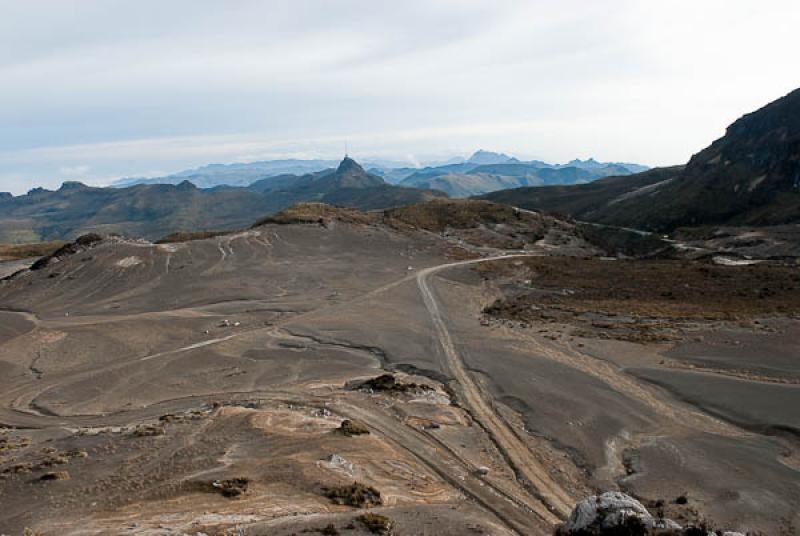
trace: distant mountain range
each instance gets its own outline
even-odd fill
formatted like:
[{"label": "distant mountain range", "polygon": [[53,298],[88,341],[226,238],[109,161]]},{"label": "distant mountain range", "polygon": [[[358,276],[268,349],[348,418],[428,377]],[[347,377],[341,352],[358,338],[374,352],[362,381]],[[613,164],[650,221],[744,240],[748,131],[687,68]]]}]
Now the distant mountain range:
[{"label": "distant mountain range", "polygon": [[178,184],[142,184],[121,188],[104,188],[90,187],[77,182],[67,182],[57,191],[35,189],[23,196],[0,196],[0,242],[31,242],[39,240],[70,239],[88,232],[107,234],[116,233],[131,237],[157,239],[177,231],[220,230],[243,228],[260,218],[302,201],[314,201],[367,210],[413,204],[445,196],[442,192],[390,185],[381,178],[367,172],[351,158],[345,158],[337,168],[303,175],[281,175],[256,181],[248,187],[222,186],[202,190],[186,179]]},{"label": "distant mountain range", "polygon": [[111,186],[124,187],[140,184],[178,184],[187,180],[199,188],[211,188],[222,185],[235,186],[247,186],[256,181],[269,176],[288,174],[299,175],[317,172],[336,167],[338,161],[330,160],[306,160],[289,159],[285,160],[263,161],[247,163],[219,164],[213,164],[161,177],[149,178],[125,178],[114,182]]},{"label": "distant mountain range", "polygon": [[416,171],[399,182],[399,185],[441,190],[452,197],[467,197],[495,191],[524,186],[568,184],[581,184],[588,183],[600,178],[615,175],[629,175],[648,168],[633,164],[601,164],[593,160],[583,161],[573,161],[571,165],[558,166],[536,161],[524,162],[510,158],[500,162],[476,164],[470,161],[464,163],[425,169]]},{"label": "distant mountain range", "polygon": [[546,210],[593,222],[667,232],[679,227],[717,225],[775,225],[800,222],[800,88],[756,111],[742,117],[728,127],[725,135],[691,158],[686,165],[651,170],[631,176],[607,178],[586,185],[532,187],[513,189],[487,194],[483,198],[526,208]]},{"label": "distant mountain range", "polygon": [[[584,183],[606,176],[639,172],[649,168],[637,164],[617,163],[601,163],[591,159],[583,161],[575,160],[563,165],[554,165],[539,161],[522,161],[501,153],[479,150],[467,159],[455,159],[446,163],[422,168],[404,166],[395,162],[367,160],[363,164],[372,174],[382,177],[387,183],[427,189],[438,189],[453,197],[466,197],[500,189],[531,185]],[[178,184],[186,180],[201,188],[213,188],[219,186],[247,186],[264,179],[288,175],[302,175],[319,172],[335,167],[338,162],[329,160],[309,160],[289,159],[248,163],[214,164],[161,177],[151,178],[127,178],[116,181],[112,186],[125,187],[140,184]],[[567,170],[563,172],[539,173],[542,169]]]},{"label": "distant mountain range", "polygon": [[[800,223],[800,89],[734,122],[720,139],[692,157],[686,165],[648,170],[634,164],[575,160],[563,165],[521,160],[502,154],[479,150],[467,160],[423,168],[374,167],[367,171],[347,156],[335,169],[327,167],[332,162],[291,160],[246,164],[214,165],[156,180],[180,181],[176,184],[139,184],[117,188],[97,188],[70,181],[54,192],[38,188],[23,196],[0,195],[0,242],[30,242],[40,240],[70,239],[90,231],[156,239],[176,231],[222,230],[246,227],[251,222],[299,202],[318,202],[367,210],[409,205],[443,197],[465,197],[477,194],[486,199],[525,208],[540,209],[592,222],[663,232],[689,226],[720,225],[770,225]],[[224,184],[236,181],[246,182],[247,186]],[[196,182],[210,187],[198,188]],[[305,169],[303,173],[285,173]]]}]

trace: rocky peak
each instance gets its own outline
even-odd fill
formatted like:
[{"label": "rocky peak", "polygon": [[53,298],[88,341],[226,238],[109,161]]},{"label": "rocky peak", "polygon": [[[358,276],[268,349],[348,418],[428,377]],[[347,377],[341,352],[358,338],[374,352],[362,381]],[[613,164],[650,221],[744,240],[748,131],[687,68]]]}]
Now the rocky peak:
[{"label": "rocky peak", "polygon": [[188,180],[184,180],[180,183],[175,187],[179,190],[184,191],[194,190],[198,188],[194,184]]},{"label": "rocky peak", "polygon": [[74,191],[87,188],[86,185],[78,181],[66,181],[62,183],[62,184],[59,190],[61,192]]},{"label": "rocky peak", "polygon": [[506,154],[493,152],[480,149],[473,154],[468,160],[469,163],[481,165],[487,165],[508,163],[514,160]]},{"label": "rocky peak", "polygon": [[340,163],[337,169],[337,174],[366,174],[366,171],[353,159],[346,155]]},{"label": "rocky peak", "polygon": [[341,162],[336,170],[333,174],[323,178],[321,182],[331,187],[340,188],[361,188],[379,186],[385,183],[382,179],[365,171],[362,166],[350,157],[345,157]]}]

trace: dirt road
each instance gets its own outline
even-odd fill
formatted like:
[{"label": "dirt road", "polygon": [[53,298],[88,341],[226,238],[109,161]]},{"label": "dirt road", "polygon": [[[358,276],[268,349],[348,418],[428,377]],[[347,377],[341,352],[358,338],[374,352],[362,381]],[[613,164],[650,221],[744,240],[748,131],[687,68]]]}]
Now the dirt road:
[{"label": "dirt road", "polygon": [[554,523],[569,514],[573,500],[550,476],[546,470],[539,464],[526,445],[495,410],[490,402],[468,372],[455,346],[435,297],[428,283],[428,276],[449,268],[490,261],[529,256],[525,254],[512,254],[487,258],[470,260],[441,265],[421,270],[417,273],[417,282],[430,315],[445,358],[445,365],[461,387],[465,402],[472,414],[484,427],[507,458],[518,475],[523,478],[541,500],[537,513]]}]

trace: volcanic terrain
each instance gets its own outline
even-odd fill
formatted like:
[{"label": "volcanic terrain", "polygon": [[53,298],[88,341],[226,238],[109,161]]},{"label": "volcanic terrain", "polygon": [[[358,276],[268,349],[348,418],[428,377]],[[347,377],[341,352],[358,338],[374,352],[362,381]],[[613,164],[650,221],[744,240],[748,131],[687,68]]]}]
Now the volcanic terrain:
[{"label": "volcanic terrain", "polygon": [[[549,535],[579,500],[598,491],[623,490],[681,523],[706,520],[723,528],[776,533],[800,522],[800,449],[799,284],[796,265],[777,259],[743,263],[675,242],[659,244],[654,259],[632,259],[571,221],[482,201],[435,200],[424,204],[369,213],[315,204],[300,204],[240,231],[176,235],[159,243],[115,237],[85,237],[7,278],[0,287],[0,533],[79,534],[334,534]],[[634,244],[642,235],[619,229]]]}]

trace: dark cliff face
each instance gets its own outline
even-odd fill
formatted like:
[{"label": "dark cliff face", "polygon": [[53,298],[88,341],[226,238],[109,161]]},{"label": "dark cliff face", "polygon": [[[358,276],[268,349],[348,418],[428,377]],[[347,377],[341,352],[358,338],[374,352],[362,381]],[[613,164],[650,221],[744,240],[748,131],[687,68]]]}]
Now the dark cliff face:
[{"label": "dark cliff face", "polygon": [[752,113],[745,115],[727,128],[726,135],[692,158],[687,166],[686,178],[694,176],[734,182],[738,179],[746,180],[748,174],[754,180],[763,176],[758,185],[753,187],[753,191],[789,191],[798,189],[800,176],[800,90],[796,90],[788,95]]},{"label": "dark cliff face", "polygon": [[729,126],[725,135],[692,157],[686,166],[649,171],[628,177],[615,177],[580,186],[537,188],[527,188],[491,194],[487,198],[520,206],[564,213],[587,221],[666,232],[680,227],[712,225],[775,225],[800,222],[800,89],[744,116]]},{"label": "dark cliff face", "polygon": [[681,225],[726,223],[771,224],[795,222],[800,221],[800,89],[754,112],[744,116],[729,126],[724,136],[693,157],[680,177],[660,193],[659,197],[672,196],[672,201],[665,204],[666,214],[655,219],[670,228]]}]

